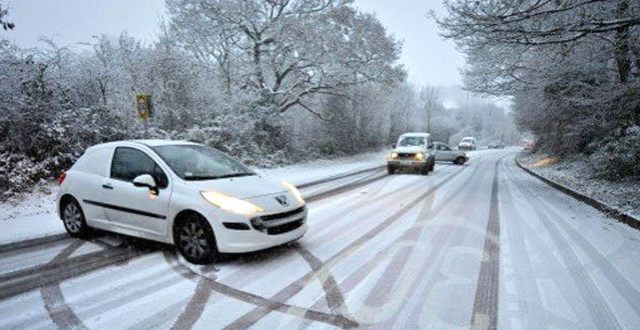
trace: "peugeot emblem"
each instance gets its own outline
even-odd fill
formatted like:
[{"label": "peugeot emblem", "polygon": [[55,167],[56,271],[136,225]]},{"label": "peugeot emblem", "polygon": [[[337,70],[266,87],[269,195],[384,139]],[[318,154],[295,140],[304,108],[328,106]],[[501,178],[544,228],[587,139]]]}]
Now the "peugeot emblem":
[{"label": "peugeot emblem", "polygon": [[289,204],[287,197],[288,196],[282,195],[281,196],[277,196],[275,197],[276,201],[282,205],[283,206],[288,206]]}]

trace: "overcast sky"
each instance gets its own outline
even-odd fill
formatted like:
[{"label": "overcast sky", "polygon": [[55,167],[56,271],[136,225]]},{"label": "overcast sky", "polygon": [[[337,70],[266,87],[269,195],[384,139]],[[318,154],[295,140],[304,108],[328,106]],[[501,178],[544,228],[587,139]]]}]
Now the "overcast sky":
[{"label": "overcast sky", "polygon": [[[115,35],[126,29],[130,35],[143,40],[153,40],[156,34],[158,23],[164,16],[164,1],[160,0],[11,0],[3,2],[9,6],[10,18],[17,25],[14,30],[5,34],[21,46],[30,47],[38,46],[40,36],[48,36],[60,45],[67,46],[83,42],[91,41],[92,36],[103,33]],[[416,84],[450,85],[461,83],[459,69],[464,63],[463,56],[455,50],[452,42],[442,40],[438,33],[435,25],[427,16],[429,10],[441,11],[441,0],[356,0],[356,4],[361,10],[375,14],[383,23],[394,37],[403,41],[403,49],[401,62],[409,72],[409,80]]]}]

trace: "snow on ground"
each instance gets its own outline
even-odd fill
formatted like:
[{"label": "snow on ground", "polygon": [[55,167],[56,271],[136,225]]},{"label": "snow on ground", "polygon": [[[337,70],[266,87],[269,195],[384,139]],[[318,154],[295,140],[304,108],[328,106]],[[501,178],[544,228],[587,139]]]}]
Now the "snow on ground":
[{"label": "snow on ground", "polygon": [[289,181],[297,185],[336,175],[342,173],[350,172],[385,164],[385,155],[390,152],[388,151],[381,151],[365,153],[352,156],[328,160],[319,160],[296,164],[277,168],[263,169],[256,169],[259,173]]},{"label": "snow on ground", "polygon": [[[0,225],[3,229],[0,233],[0,245],[23,240],[64,233],[65,229],[57,216],[55,208],[55,197],[57,190],[57,184],[52,183],[47,185],[40,185],[34,193],[25,195],[0,204]],[[262,169],[255,169],[260,173],[270,177],[283,179],[295,184],[305,183],[347,172],[355,171],[384,164],[384,157],[387,151],[378,151],[329,160],[320,160],[285,166],[280,168]]]},{"label": "snow on ground", "polygon": [[615,182],[595,177],[590,163],[585,159],[576,158],[569,160],[560,160],[543,153],[538,153],[534,154],[520,154],[518,158],[523,165],[546,177],[571,188],[588,196],[599,200],[622,211],[640,218],[640,180],[629,179],[622,181]]}]

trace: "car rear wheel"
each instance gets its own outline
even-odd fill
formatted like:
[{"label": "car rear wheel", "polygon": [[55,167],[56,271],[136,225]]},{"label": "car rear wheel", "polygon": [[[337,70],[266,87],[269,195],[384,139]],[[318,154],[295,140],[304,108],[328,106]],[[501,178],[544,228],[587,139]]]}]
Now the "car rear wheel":
[{"label": "car rear wheel", "polygon": [[65,202],[62,207],[62,218],[64,226],[69,235],[73,237],[82,238],[87,238],[90,236],[91,230],[87,224],[85,219],[84,214],[78,202],[74,199],[71,198]]},{"label": "car rear wheel", "polygon": [[465,161],[464,157],[458,157],[454,160],[454,164],[461,165],[463,165]]},{"label": "car rear wheel", "polygon": [[174,239],[179,251],[186,260],[194,264],[205,264],[214,261],[218,253],[217,246],[214,234],[210,226],[201,215],[191,214],[179,220],[174,227]]}]

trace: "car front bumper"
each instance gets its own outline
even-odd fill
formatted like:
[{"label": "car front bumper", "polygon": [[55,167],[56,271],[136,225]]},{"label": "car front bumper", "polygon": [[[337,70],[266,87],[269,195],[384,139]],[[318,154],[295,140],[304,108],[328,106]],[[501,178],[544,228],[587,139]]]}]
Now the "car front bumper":
[{"label": "car front bumper", "polygon": [[388,160],[387,162],[387,166],[397,168],[423,168],[428,163],[424,160],[420,161],[416,160]]},{"label": "car front bumper", "polygon": [[[214,229],[218,246],[218,250],[223,253],[242,253],[262,250],[281,245],[302,238],[308,229],[307,220],[307,212],[306,207],[301,207],[299,212],[288,212],[263,216],[264,220],[261,219],[256,221],[258,217],[252,217],[234,216],[227,218],[220,222],[216,222]],[[245,229],[232,229],[225,226],[224,223],[231,223],[239,225],[244,225]]]}]

